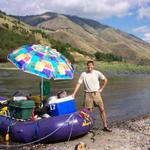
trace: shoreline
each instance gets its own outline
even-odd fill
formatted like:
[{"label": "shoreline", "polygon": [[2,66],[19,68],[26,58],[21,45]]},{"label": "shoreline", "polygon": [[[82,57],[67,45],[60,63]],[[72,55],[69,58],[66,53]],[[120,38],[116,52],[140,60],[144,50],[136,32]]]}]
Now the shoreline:
[{"label": "shoreline", "polygon": [[18,147],[17,150],[34,150],[32,149],[41,150],[74,150],[75,146],[76,145],[80,142],[82,142],[86,144],[86,150],[149,150],[150,148],[150,114],[146,114],[129,120],[116,122],[111,123],[111,127],[113,131],[111,133],[105,132],[100,129],[96,129],[96,128],[93,129],[87,134],[82,137],[72,140],[65,142],[60,142],[56,143],[46,144],[40,143],[42,144],[29,145],[31,146]]},{"label": "shoreline", "polygon": [[[116,62],[108,63],[110,62],[105,62],[95,61],[95,69],[99,70],[106,74],[107,75],[111,76],[116,75],[114,76],[120,75],[118,76],[125,75],[142,75],[140,74],[146,75],[150,75],[150,66],[143,66],[127,63]],[[0,63],[0,70],[18,70],[18,68],[14,67],[16,66],[9,62],[5,63]],[[74,65],[74,69],[76,73],[81,73],[84,69],[85,71],[86,64],[85,66],[85,62],[81,62],[80,64],[78,63],[72,64]],[[84,65],[81,65],[82,64]]]}]

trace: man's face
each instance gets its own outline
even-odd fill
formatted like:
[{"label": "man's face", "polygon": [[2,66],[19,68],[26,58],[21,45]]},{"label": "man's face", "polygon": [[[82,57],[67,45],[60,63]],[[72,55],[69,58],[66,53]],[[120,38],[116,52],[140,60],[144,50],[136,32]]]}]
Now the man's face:
[{"label": "man's face", "polygon": [[94,67],[93,63],[89,63],[87,66],[87,69],[90,73],[92,71]]}]

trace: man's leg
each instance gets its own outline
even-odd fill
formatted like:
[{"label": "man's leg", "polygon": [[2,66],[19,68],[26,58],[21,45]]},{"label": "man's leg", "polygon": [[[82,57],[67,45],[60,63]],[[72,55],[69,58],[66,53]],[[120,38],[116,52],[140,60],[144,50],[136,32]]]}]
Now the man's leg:
[{"label": "man's leg", "polygon": [[106,114],[104,108],[104,107],[99,106],[98,109],[99,107],[100,116],[102,120],[103,126],[104,128],[107,127],[107,123]]},{"label": "man's leg", "polygon": [[100,115],[102,120],[103,126],[103,131],[112,132],[112,130],[111,129],[107,127],[107,119],[104,107],[99,106],[98,109],[99,107]]},{"label": "man's leg", "polygon": [[93,96],[95,104],[97,105],[99,110],[102,121],[103,126],[103,130],[106,131],[111,132],[112,130],[107,127],[107,119],[104,107],[104,105],[103,101],[99,92],[96,92]]}]

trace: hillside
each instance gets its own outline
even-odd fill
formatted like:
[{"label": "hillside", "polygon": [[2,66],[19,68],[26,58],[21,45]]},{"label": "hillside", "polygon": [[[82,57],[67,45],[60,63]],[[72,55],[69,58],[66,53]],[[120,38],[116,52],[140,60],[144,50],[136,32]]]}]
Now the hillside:
[{"label": "hillside", "polygon": [[2,61],[6,61],[7,57],[7,54],[12,50],[22,45],[29,44],[37,43],[41,43],[49,45],[50,45],[48,40],[47,42],[47,39],[43,38],[41,33],[43,32],[37,29],[38,28],[33,28],[33,27],[26,24],[14,18],[7,16],[5,13],[1,12],[0,13],[0,49],[0,62]]},{"label": "hillside", "polygon": [[53,48],[56,48],[71,60],[74,61],[73,56],[66,49],[72,47],[67,45],[55,40],[49,35],[47,34],[45,30],[40,29],[37,27],[33,27],[19,20],[9,16],[2,12],[0,12],[0,53],[0,62],[7,62],[7,56],[9,52],[23,45],[30,44],[38,44],[47,45]]},{"label": "hillside", "polygon": [[113,53],[114,55],[123,56],[125,60],[144,61],[149,61],[150,59],[150,44],[149,44],[138,38],[134,36],[108,26],[100,24],[99,22],[89,19],[80,18],[75,16],[65,15],[53,13],[48,12],[40,15],[20,17],[16,17],[23,21],[33,26],[35,26],[45,30],[56,40],[58,40],[65,43],[68,43],[74,47],[76,47],[83,51],[93,54],[98,51],[100,52],[107,53]]}]

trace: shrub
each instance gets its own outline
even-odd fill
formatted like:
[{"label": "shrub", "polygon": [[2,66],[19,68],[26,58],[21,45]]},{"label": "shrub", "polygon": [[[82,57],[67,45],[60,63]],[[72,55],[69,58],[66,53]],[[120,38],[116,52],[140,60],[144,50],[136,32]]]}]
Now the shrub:
[{"label": "shrub", "polygon": [[111,53],[108,53],[104,54],[106,53],[97,52],[93,55],[95,55],[96,60],[101,61],[109,61],[107,62],[116,61],[122,61],[122,56],[117,56]]}]

